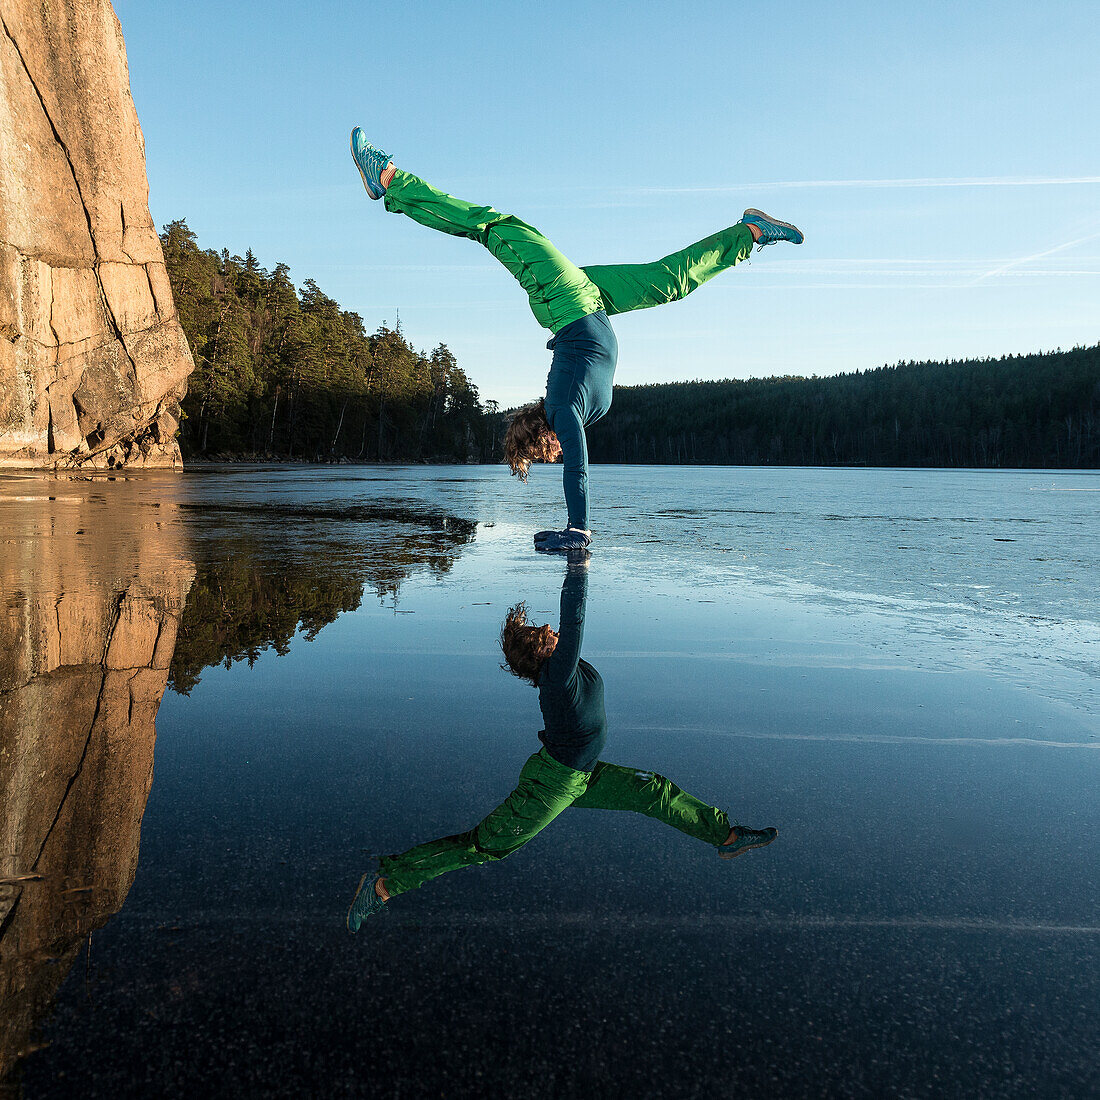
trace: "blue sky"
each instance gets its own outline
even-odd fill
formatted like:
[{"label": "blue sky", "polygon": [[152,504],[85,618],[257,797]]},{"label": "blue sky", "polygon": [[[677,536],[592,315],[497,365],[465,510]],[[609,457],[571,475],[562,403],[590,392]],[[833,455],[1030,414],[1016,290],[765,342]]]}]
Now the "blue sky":
[{"label": "blue sky", "polygon": [[204,247],[254,251],[266,268],[286,261],[296,282],[310,278],[372,328],[396,318],[415,347],[448,344],[486,397],[511,405],[541,393],[550,359],[521,289],[474,243],[431,232],[368,201],[348,152],[348,131],[357,123],[402,166],[455,195],[519,214],[579,264],[650,261],[737,220],[745,206],[758,206],[805,229],[803,247],[774,246],[675,304],[616,318],[620,384],[701,378],[834,373],[911,359],[991,355],[1094,343],[1100,336],[1100,31],[1094,3],[692,3],[405,1],[383,5],[114,0],[127,42],[133,92],[145,134],[152,216],[157,225],[184,216]]}]

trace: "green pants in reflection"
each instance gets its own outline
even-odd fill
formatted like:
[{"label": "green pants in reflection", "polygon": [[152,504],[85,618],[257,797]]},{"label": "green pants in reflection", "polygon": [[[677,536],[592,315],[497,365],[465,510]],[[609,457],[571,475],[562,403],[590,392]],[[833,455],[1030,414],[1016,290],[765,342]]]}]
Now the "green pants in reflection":
[{"label": "green pants in reflection", "polygon": [[380,862],[380,873],[391,897],[412,890],[449,871],[505,858],[524,845],[569,807],[634,811],[659,820],[697,839],[719,847],[728,837],[731,827],[727,814],[694,798],[657,773],[598,762],[591,773],[580,772],[560,764],[544,748],[526,761],[516,788],[501,805],[470,831],[427,842],[398,855],[386,856]]},{"label": "green pants in reflection", "polygon": [[443,193],[410,173],[397,169],[385,193],[385,208],[391,212],[405,214],[424,226],[480,242],[509,270],[528,294],[531,308],[539,324],[555,333],[571,322],[603,309],[610,316],[681,299],[711,277],[749,257],[754,242],[748,226],[738,223],[659,260],[645,264],[578,267],[561,254],[538,230],[512,215],[504,215],[488,206],[478,206]]}]

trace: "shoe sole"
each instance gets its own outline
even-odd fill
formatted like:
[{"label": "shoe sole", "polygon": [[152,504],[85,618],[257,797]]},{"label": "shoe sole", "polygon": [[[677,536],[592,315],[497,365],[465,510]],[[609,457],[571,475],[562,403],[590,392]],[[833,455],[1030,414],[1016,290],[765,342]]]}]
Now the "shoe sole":
[{"label": "shoe sole", "polygon": [[352,155],[362,180],[365,189],[372,200],[378,200],[385,194],[384,190],[380,190],[376,194],[372,184],[360,165],[356,153],[355,141],[354,140],[356,131],[360,128],[356,127],[351,133],[349,141]]},{"label": "shoe sole", "polygon": [[804,242],[804,235],[800,229],[791,223],[787,223],[771,216],[755,208],[747,208],[744,212],[743,217],[752,216],[762,218],[775,225],[791,230],[798,235],[799,239],[791,243],[800,244]]},{"label": "shoe sole", "polygon": [[346,917],[346,926],[348,931],[353,934],[358,933],[358,928],[352,928],[351,923],[352,912],[363,888],[364,884],[372,872],[368,871],[361,878]]},{"label": "shoe sole", "polygon": [[729,860],[737,857],[747,851],[767,846],[773,842],[779,837],[777,831],[774,836],[756,843],[746,845],[739,848],[735,852],[724,854],[720,851],[718,856],[722,859]]}]

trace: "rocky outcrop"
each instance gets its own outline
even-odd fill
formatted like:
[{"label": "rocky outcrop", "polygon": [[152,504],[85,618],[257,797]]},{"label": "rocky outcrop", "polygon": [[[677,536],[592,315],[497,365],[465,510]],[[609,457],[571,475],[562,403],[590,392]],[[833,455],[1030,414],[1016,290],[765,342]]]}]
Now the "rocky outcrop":
[{"label": "rocky outcrop", "polygon": [[124,483],[108,500],[66,491],[64,483],[51,480],[45,494],[34,495],[35,480],[0,487],[0,517],[11,552],[0,558],[0,851],[0,1096],[8,1070],[35,1047],[35,1034],[83,941],[121,908],[136,872],[142,818],[152,778],[156,715],[166,684],[180,619],[194,572],[169,504],[154,508],[139,503]]},{"label": "rocky outcrop", "polygon": [[108,0],[0,0],[0,466],[159,466],[179,464],[178,409],[193,362],[176,315],[161,245],[149,214],[143,139],[131,95],[122,30]]}]

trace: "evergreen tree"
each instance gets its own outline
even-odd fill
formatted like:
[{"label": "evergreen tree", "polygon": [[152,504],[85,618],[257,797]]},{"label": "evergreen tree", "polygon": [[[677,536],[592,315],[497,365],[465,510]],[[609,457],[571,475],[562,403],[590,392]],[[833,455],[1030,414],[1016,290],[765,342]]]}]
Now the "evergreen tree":
[{"label": "evergreen tree", "polygon": [[267,272],[250,248],[243,257],[201,249],[185,220],[166,224],[161,237],[180,320],[196,362],[183,405],[181,444],[186,457],[232,454],[310,459],[479,461],[493,458],[499,414],[482,408],[475,389],[444,344],[428,356],[413,349],[397,326],[383,325],[369,336],[359,315],[343,309],[310,278],[298,292],[284,263]]}]

